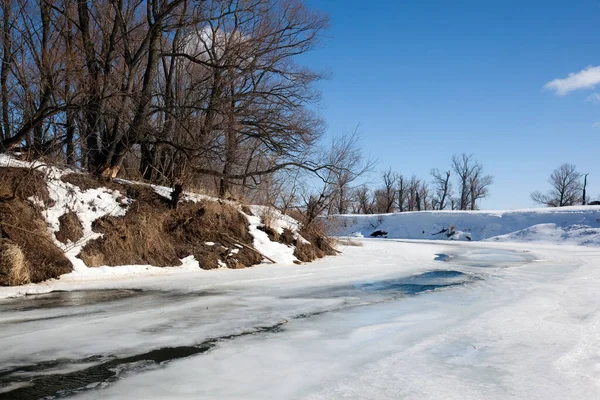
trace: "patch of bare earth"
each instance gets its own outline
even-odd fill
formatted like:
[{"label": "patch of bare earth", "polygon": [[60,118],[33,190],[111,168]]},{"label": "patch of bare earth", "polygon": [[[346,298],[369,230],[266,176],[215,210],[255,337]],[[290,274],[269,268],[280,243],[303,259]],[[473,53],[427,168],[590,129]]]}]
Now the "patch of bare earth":
[{"label": "patch of bare earth", "polygon": [[18,285],[33,282],[39,282],[56,277],[72,271],[72,265],[62,252],[55,244],[49,232],[42,214],[42,209],[27,199],[34,197],[46,204],[50,202],[44,175],[37,170],[20,168],[0,168],[0,285]]},{"label": "patch of bare earth", "polygon": [[83,192],[84,191],[91,189],[107,188],[109,189],[118,191],[125,194],[125,190],[126,185],[122,185],[116,182],[91,174],[86,173],[82,173],[72,172],[74,173],[65,174],[60,178],[64,182],[69,183],[80,188]]}]

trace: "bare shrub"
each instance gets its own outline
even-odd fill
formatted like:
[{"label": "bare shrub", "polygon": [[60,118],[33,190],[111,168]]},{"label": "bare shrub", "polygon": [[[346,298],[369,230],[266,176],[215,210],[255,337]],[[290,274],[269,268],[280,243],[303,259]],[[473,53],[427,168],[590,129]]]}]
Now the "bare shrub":
[{"label": "bare shrub", "polygon": [[337,238],[335,241],[337,245],[345,246],[358,247],[362,247],[363,243],[359,241],[351,239],[352,238]]}]

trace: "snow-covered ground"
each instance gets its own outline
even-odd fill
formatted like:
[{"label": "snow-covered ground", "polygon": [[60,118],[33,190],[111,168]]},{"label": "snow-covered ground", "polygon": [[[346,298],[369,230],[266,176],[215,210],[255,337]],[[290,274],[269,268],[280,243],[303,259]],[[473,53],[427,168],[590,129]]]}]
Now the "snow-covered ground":
[{"label": "snow-covered ground", "polygon": [[[328,222],[337,236],[361,236],[368,237],[376,231],[386,232],[386,237],[400,239],[423,239],[478,240],[522,241],[561,244],[600,246],[600,206],[577,206],[576,207],[544,208],[504,211],[430,211],[369,215],[341,215],[328,218]],[[447,232],[456,232],[450,238]]]},{"label": "snow-covered ground", "polygon": [[[54,389],[57,382],[80,379],[89,390],[71,392],[83,398],[296,399],[411,399],[600,398],[600,249],[592,247],[557,246],[531,243],[477,242],[413,242],[389,240],[362,240],[363,247],[343,247],[343,254],[306,265],[266,265],[244,270],[175,270],[159,275],[90,280],[76,277],[24,288],[32,291],[65,290],[74,292],[3,300],[0,304],[0,387],[7,386],[0,398],[29,398],[24,387]],[[185,350],[196,354],[174,360],[143,354],[155,348],[173,355]],[[94,302],[94,289],[116,289],[114,300]],[[98,373],[98,383],[88,382]],[[21,391],[6,392],[19,386]]]}]

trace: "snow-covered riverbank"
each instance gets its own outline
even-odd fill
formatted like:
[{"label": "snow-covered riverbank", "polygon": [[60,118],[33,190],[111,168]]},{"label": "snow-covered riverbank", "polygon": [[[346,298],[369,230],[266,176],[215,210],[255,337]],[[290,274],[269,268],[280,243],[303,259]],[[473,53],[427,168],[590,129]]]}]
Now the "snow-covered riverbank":
[{"label": "snow-covered riverbank", "polygon": [[401,239],[479,240],[529,242],[594,246],[600,246],[600,206],[577,206],[576,207],[544,208],[502,211],[429,211],[366,215],[340,215],[328,217],[327,221],[331,228],[333,234],[340,236],[351,236],[368,237],[374,234],[390,238]]}]

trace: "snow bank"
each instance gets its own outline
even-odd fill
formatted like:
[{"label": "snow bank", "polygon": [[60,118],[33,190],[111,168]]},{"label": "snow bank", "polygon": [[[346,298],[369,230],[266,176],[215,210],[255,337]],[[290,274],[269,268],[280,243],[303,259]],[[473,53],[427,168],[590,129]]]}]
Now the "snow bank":
[{"label": "snow bank", "polygon": [[294,255],[295,248],[281,243],[271,241],[267,233],[258,228],[262,226],[267,225],[281,235],[284,229],[288,229],[293,232],[296,239],[303,240],[299,234],[299,225],[297,221],[288,216],[284,215],[277,210],[270,207],[260,206],[250,206],[250,209],[254,215],[247,215],[249,223],[249,230],[254,239],[253,245],[258,251],[279,263],[287,264],[291,264],[299,261]]},{"label": "snow bank", "polygon": [[[327,218],[334,235],[343,236],[361,236],[368,237],[378,230],[385,234],[386,238],[406,239],[452,239],[512,241],[559,243],[578,245],[600,245],[600,206],[578,206],[549,209],[532,209],[508,211],[430,211],[372,215],[340,215]],[[448,231],[456,233],[448,237]]]}]

